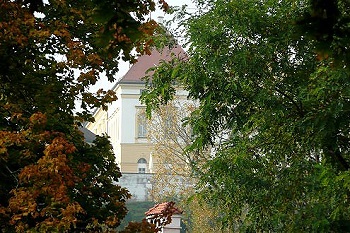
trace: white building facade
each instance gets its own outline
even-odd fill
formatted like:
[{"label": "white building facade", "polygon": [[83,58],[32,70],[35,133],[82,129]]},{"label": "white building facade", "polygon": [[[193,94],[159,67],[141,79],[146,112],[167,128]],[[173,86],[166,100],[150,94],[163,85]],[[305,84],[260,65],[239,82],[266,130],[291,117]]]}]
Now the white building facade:
[{"label": "white building facade", "polygon": [[[147,138],[147,121],[145,113],[145,106],[141,104],[139,99],[142,92],[145,88],[145,82],[141,79],[146,76],[147,70],[159,64],[160,60],[170,60],[172,56],[187,57],[184,51],[180,46],[176,46],[170,49],[166,48],[161,52],[154,50],[151,55],[144,55],[138,58],[138,60],[120,80],[116,84],[112,89],[116,94],[118,99],[109,105],[108,110],[97,109],[94,114],[95,122],[87,124],[85,127],[97,135],[107,134],[110,138],[116,158],[116,162],[119,166],[123,176],[120,180],[120,185],[129,189],[134,198],[138,200],[148,200],[147,189],[151,188],[151,175],[143,175],[152,173],[152,168],[157,165],[156,159],[152,157],[152,145]],[[187,94],[181,90],[178,94],[186,98]]]}]

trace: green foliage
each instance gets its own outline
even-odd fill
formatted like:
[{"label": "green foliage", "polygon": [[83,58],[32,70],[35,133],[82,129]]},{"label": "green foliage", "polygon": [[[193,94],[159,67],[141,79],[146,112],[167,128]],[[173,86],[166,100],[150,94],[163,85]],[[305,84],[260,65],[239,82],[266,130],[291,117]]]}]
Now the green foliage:
[{"label": "green foliage", "polygon": [[[189,40],[189,59],[162,65],[158,68],[159,72],[149,85],[148,94],[142,97],[151,109],[171,99],[173,83],[181,84],[189,93],[189,97],[199,101],[200,105],[188,120],[196,137],[190,149],[213,148],[213,157],[203,166],[199,175],[201,182],[197,188],[201,197],[215,208],[221,206],[220,222],[227,228],[239,231],[316,232],[346,232],[350,229],[348,175],[350,159],[349,104],[349,52],[348,48],[349,10],[347,1],[276,1],[214,0],[207,3],[209,7],[182,23],[186,27]],[[171,75],[175,70],[177,75]]]},{"label": "green foliage", "polygon": [[126,205],[128,212],[124,219],[123,219],[122,223],[119,228],[119,229],[123,229],[127,224],[129,222],[141,222],[145,217],[145,212],[147,211],[155,205],[155,202],[145,201],[143,202],[127,202]]}]

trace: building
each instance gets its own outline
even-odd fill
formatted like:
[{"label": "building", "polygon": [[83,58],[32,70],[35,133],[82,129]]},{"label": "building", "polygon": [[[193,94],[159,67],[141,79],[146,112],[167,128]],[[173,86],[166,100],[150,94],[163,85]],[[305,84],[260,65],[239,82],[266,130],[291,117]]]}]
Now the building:
[{"label": "building", "polygon": [[183,211],[176,207],[174,202],[166,202],[158,204],[157,204],[146,212],[145,213],[147,221],[156,225],[156,229],[157,228],[159,233],[180,233],[181,231],[181,216],[183,212]]},{"label": "building", "polygon": [[[154,49],[151,55],[144,55],[139,57],[138,60],[121,79],[117,82],[113,88],[118,98],[117,100],[110,104],[107,111],[101,109],[97,109],[94,114],[95,122],[88,123],[85,127],[93,133],[98,135],[107,134],[110,138],[111,143],[116,157],[116,161],[120,168],[123,176],[120,180],[120,185],[127,187],[136,200],[147,200],[147,191],[150,187],[150,180],[153,167],[157,165],[156,159],[152,157],[152,145],[147,138],[147,121],[145,111],[145,106],[141,104],[139,99],[142,92],[145,88],[145,83],[142,78],[153,73],[147,71],[151,68],[158,65],[161,60],[170,60],[172,56],[186,57],[184,50],[179,46],[175,46],[171,48],[167,47],[160,52]],[[177,94],[186,98],[187,94],[186,92],[179,90]]]}]

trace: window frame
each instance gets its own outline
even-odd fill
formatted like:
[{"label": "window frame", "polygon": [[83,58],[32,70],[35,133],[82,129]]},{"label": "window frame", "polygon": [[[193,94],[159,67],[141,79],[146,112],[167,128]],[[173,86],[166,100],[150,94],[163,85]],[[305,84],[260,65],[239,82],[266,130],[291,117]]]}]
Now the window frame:
[{"label": "window frame", "polygon": [[146,114],[145,107],[137,107],[136,112],[136,138],[146,138],[147,136],[148,130],[147,124],[148,126]]}]

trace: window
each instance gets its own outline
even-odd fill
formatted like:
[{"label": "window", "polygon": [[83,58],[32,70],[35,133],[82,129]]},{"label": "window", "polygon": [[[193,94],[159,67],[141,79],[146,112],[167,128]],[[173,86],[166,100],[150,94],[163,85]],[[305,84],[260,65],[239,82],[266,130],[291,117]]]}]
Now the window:
[{"label": "window", "polygon": [[170,139],[174,138],[175,134],[175,131],[178,130],[179,127],[181,127],[179,124],[178,115],[180,114],[179,109],[173,106],[169,105],[167,106],[166,106],[160,111],[162,111],[160,117],[162,121],[162,126],[164,134],[164,137]]},{"label": "window", "polygon": [[145,158],[140,158],[138,161],[138,173],[146,173],[147,162]]},{"label": "window", "polygon": [[144,109],[139,109],[137,112],[137,118],[136,122],[137,126],[137,137],[142,138],[146,137],[147,135],[147,119],[146,114]]},{"label": "window", "polygon": [[138,168],[138,173],[146,173],[146,169],[144,168]]}]

